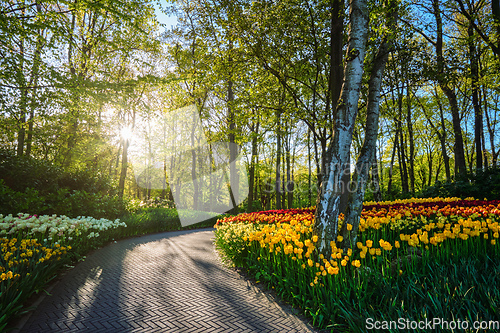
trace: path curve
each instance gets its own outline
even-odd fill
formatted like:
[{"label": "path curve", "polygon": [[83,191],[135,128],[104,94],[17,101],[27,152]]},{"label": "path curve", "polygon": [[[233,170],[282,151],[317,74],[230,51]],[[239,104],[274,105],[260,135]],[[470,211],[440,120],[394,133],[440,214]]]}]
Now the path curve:
[{"label": "path curve", "polygon": [[123,240],[109,245],[91,254],[63,277],[52,290],[52,295],[44,298],[22,328],[21,332],[177,332],[314,332],[311,328],[234,271],[222,265],[213,245],[213,229],[170,232]]}]

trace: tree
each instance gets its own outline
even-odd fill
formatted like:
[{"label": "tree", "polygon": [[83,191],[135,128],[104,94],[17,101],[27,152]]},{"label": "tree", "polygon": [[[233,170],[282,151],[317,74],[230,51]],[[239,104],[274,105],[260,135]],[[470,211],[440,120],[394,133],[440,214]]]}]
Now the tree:
[{"label": "tree", "polygon": [[343,193],[341,180],[343,171],[347,168],[355,120],[358,112],[358,103],[362,80],[368,30],[368,20],[369,14],[367,0],[351,0],[350,5],[349,41],[345,60],[344,79],[340,103],[336,106],[333,138],[327,150],[324,175],[322,179],[316,207],[314,230],[319,239],[319,251],[329,253],[331,242],[335,242],[338,228],[338,221],[340,206],[340,199]]}]

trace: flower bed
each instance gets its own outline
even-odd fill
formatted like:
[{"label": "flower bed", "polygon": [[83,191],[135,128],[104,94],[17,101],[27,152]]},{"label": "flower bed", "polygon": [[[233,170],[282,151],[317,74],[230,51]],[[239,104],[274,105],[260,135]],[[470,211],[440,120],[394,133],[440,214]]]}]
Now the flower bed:
[{"label": "flower bed", "polygon": [[1,248],[0,259],[0,332],[4,329],[10,319],[21,311],[23,304],[32,294],[41,290],[49,280],[55,277],[56,272],[74,259],[84,255],[91,249],[102,245],[106,242],[120,235],[119,229],[127,226],[118,220],[113,221],[88,217],[80,217],[73,219],[63,216],[41,216],[25,214],[20,214],[16,216],[6,216],[0,215],[0,244]]},{"label": "flower bed", "polygon": [[339,330],[366,332],[369,318],[380,321],[404,318],[418,321],[428,318],[457,319],[470,321],[485,320],[500,321],[500,291],[500,249],[498,244],[500,213],[500,201],[485,201],[435,198],[423,200],[414,199],[403,202],[369,203],[363,209],[357,244],[349,249],[340,249],[331,243],[332,257],[326,258],[316,250],[317,237],[313,236],[312,231],[314,209],[272,211],[240,215],[220,220],[216,226],[216,244],[225,258],[248,269],[260,281],[266,282],[291,303],[301,308],[318,328],[335,328]]}]

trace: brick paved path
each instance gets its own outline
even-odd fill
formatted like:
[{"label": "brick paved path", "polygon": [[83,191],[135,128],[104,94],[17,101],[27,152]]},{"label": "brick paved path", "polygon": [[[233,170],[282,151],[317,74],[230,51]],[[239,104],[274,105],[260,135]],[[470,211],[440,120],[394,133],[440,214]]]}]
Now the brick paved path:
[{"label": "brick paved path", "polygon": [[57,283],[49,296],[44,299],[22,328],[20,332],[70,332],[75,331],[98,332],[313,332],[302,321],[288,312],[234,271],[222,266],[212,244],[213,230],[206,229],[201,231],[183,231],[164,233],[119,241],[95,252],[69,272]]}]

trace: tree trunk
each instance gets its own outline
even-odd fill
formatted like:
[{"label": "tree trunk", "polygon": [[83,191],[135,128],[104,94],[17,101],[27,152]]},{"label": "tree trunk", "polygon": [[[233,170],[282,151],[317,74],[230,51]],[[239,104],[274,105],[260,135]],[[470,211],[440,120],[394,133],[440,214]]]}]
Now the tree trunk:
[{"label": "tree trunk", "polygon": [[441,145],[441,149],[444,163],[447,182],[451,182],[451,174],[449,158],[446,147],[446,129],[444,115],[444,111],[442,105],[439,100],[440,99],[437,99],[438,105],[440,112],[440,121],[442,133],[439,137]]},{"label": "tree trunk", "polygon": [[[191,131],[190,137],[191,143],[191,178],[193,185],[193,204],[192,209],[199,210],[199,181],[197,175],[196,167],[197,161],[197,148],[195,142],[195,131],[197,128],[197,126],[192,126]],[[194,116],[197,114],[195,113],[192,115]]]},{"label": "tree trunk", "polygon": [[[30,156],[31,154],[33,139],[33,133],[35,113],[36,101],[37,97],[36,93],[36,88],[33,88],[38,85],[39,71],[41,59],[41,54],[43,46],[43,29],[39,29],[38,33],[34,55],[33,60],[33,64],[31,72],[30,83],[29,85],[32,87],[31,91],[31,95],[30,110],[28,122],[28,135],[26,145],[26,156]],[[37,14],[42,16],[42,9],[41,4],[36,1]]]},{"label": "tree trunk", "polygon": [[166,158],[164,158],[163,161],[163,169],[162,174],[163,178],[162,185],[162,189],[161,196],[159,196],[163,199],[166,199],[167,195],[167,186],[168,188],[167,181],[167,171]]},{"label": "tree trunk", "polygon": [[[332,119],[335,119],[335,113],[340,102],[344,77],[343,56],[343,43],[341,42],[344,38],[344,26],[345,4],[344,0],[332,0],[331,3],[330,52],[331,56],[329,86],[330,95],[328,100],[331,104],[334,111]],[[347,206],[349,196],[349,192],[347,188],[351,178],[350,169],[350,159],[345,164],[345,168],[342,172],[342,178],[340,182],[343,191],[339,205],[339,213],[344,213]],[[326,152],[326,140],[322,140],[322,165],[321,170],[326,170],[325,165],[327,163]],[[331,106],[327,104],[327,111]],[[318,183],[318,188],[320,187],[320,183]]]},{"label": "tree trunk", "polygon": [[[408,177],[406,161],[406,154],[405,152],[406,142],[404,137],[402,124],[403,122],[403,88],[399,89],[399,83],[397,90],[398,94],[398,115],[396,121],[396,125],[398,130],[399,136],[399,145],[397,146],[398,152],[398,160],[399,166],[400,176],[402,187],[402,192],[405,194],[409,192]],[[401,84],[403,82],[398,82]]]},{"label": "tree trunk", "polygon": [[438,163],[436,172],[434,182],[436,184],[438,180],[440,171],[442,164],[440,163]]},{"label": "tree trunk", "polygon": [[[121,172],[120,174],[118,190],[118,194],[120,198],[123,198],[124,192],[125,182],[127,174],[128,166],[128,155],[129,139],[127,138],[123,138],[122,162]],[[135,110],[133,110],[132,113],[132,125],[131,127],[132,131],[135,126]]]},{"label": "tree trunk", "polygon": [[433,161],[433,153],[432,149],[428,149],[428,167],[429,171],[428,184],[426,185],[431,186],[432,181]]},{"label": "tree trunk", "polygon": [[287,147],[286,156],[286,176],[287,180],[286,182],[287,204],[287,208],[290,209],[293,207],[293,196],[294,186],[292,178],[291,160],[290,151],[290,143],[288,143],[286,149]]},{"label": "tree trunk", "polygon": [[119,197],[123,199],[125,183],[127,173],[128,165],[128,152],[129,140],[126,138],[124,138],[124,141],[122,155],[122,164],[120,176],[119,180],[118,193]]},{"label": "tree trunk", "polygon": [[[236,160],[238,153],[238,148],[236,144],[236,129],[234,107],[233,103],[234,101],[233,82],[231,77],[228,82],[228,111],[229,133],[228,137],[229,139],[229,147],[230,161],[232,162]],[[235,163],[230,163],[230,190],[234,199],[234,203],[231,198],[230,204],[232,205],[235,203],[238,204],[239,200],[239,186],[238,171]],[[236,205],[233,209],[233,213],[237,213],[237,208]]]},{"label": "tree trunk", "polygon": [[355,120],[358,112],[358,104],[362,80],[368,28],[369,11],[366,0],[351,0],[350,15],[349,39],[345,63],[345,76],[341,94],[342,100],[336,110],[333,137],[325,155],[327,161],[321,182],[316,208],[314,230],[319,242],[319,251],[327,254],[331,252],[330,244],[335,241],[337,236],[340,201],[343,192],[339,185],[342,177],[342,171],[346,169],[349,156]]},{"label": "tree trunk", "polygon": [[409,162],[410,166],[409,169],[410,191],[413,196],[415,193],[415,183],[414,160],[414,151],[415,149],[413,127],[411,116],[411,97],[409,81],[407,81],[407,121],[409,140]]},{"label": "tree trunk", "polygon": [[332,109],[335,110],[335,107],[339,101],[341,94],[344,74],[343,61],[343,43],[341,42],[344,38],[344,0],[331,0],[330,45],[331,62],[330,65],[330,77],[329,84],[330,100]]},{"label": "tree trunk", "polygon": [[[342,226],[341,234],[343,237],[342,248],[353,248],[356,243],[361,213],[363,206],[363,202],[370,165],[375,152],[379,124],[380,102],[380,94],[385,66],[387,61],[390,46],[389,37],[385,36],[380,46],[373,63],[373,67],[370,73],[366,124],[365,127],[365,139],[360,154],[357,159],[353,180],[357,185],[357,191],[351,192],[344,222]],[[391,17],[396,13],[389,13]],[[352,226],[351,231],[347,226]],[[388,10],[393,11],[395,7]],[[390,5],[394,6],[394,1]]]},{"label": "tree trunk", "polygon": [[[446,144],[446,129],[444,119],[444,114],[442,106],[436,89],[434,91],[439,110],[440,114],[440,121],[441,133],[439,128],[434,125],[429,115],[428,115],[424,106],[417,97],[417,100],[420,104],[422,108],[424,115],[427,119],[428,123],[437,135],[440,142],[441,152],[445,166],[446,178],[448,182],[451,181],[451,177],[449,161],[449,156],[447,155]],[[431,183],[431,174],[429,177],[429,187]],[[439,175],[437,173],[436,177]]]},{"label": "tree trunk", "polygon": [[287,197],[285,194],[286,189],[285,188],[286,182],[285,173],[286,175],[285,164],[285,154],[283,154],[282,169],[282,179],[281,183],[282,187],[281,201],[282,199],[281,205],[282,209],[285,209],[286,207],[286,201]]},{"label": "tree trunk", "polygon": [[373,149],[373,155],[371,165],[371,179],[373,186],[373,191],[374,199],[377,203],[378,202],[382,201],[382,196],[380,186],[379,172],[377,160],[377,154],[376,149]]},{"label": "tree trunk", "polygon": [[[378,160],[379,165],[378,166],[378,170],[377,174],[379,177],[379,182],[380,196],[380,200],[382,201],[384,197],[383,192],[384,176],[383,161],[382,157]],[[378,156],[384,156],[383,155],[382,148],[379,144],[378,149]]]},{"label": "tree trunk", "polygon": [[500,61],[500,1],[498,0],[493,0],[491,1],[492,5],[492,12],[497,31],[496,32],[497,38],[495,47],[492,48],[493,51],[499,59]]},{"label": "tree trunk", "polygon": [[[495,168],[497,164],[497,159],[499,150],[495,151],[495,124],[494,124],[496,119],[493,119],[493,122],[491,121],[488,110],[487,108],[485,113],[486,117],[486,123],[489,136],[489,139],[492,152],[492,166]],[[483,93],[485,101],[486,103],[486,93]]]},{"label": "tree trunk", "polygon": [[402,108],[399,109],[400,112],[396,123],[399,129],[399,145],[397,146],[398,152],[398,158],[400,173],[400,177],[402,185],[402,192],[406,194],[409,193],[408,177],[406,159],[406,155],[405,151],[406,143],[404,139],[402,124],[401,117],[402,119]]},{"label": "tree trunk", "polygon": [[[286,180],[283,187],[284,188],[283,203],[285,198],[285,192],[286,194],[286,203],[287,203],[286,207],[291,210],[293,202],[293,189],[294,191],[292,179],[291,152],[291,135],[289,131],[285,131],[284,136],[284,147],[285,151],[284,154],[284,164],[286,176]],[[284,124],[287,129],[290,128],[290,124],[288,121]],[[286,205],[281,205],[284,207]]]},{"label": "tree trunk", "polygon": [[281,126],[280,124],[281,110],[276,110],[276,120],[277,124],[276,131],[277,138],[276,145],[276,176],[275,180],[276,202],[276,209],[281,209],[282,207],[281,202],[282,204],[281,195],[281,151],[282,147],[281,138]]},{"label": "tree trunk", "polygon": [[[24,43],[24,39],[22,36],[19,44],[20,50],[20,63],[18,72],[18,76],[17,80],[20,88],[20,94],[19,109],[20,113],[18,122],[19,126],[17,138],[17,155],[21,157],[24,153],[24,149],[26,129],[27,98],[27,91],[25,75],[24,70],[25,64]],[[22,12],[24,15],[24,8]]]},{"label": "tree trunk", "polygon": [[260,122],[258,121],[252,124],[251,131],[252,137],[252,141],[251,158],[249,170],[249,188],[248,199],[247,212],[252,212],[253,210],[255,175],[256,162],[258,151],[258,138],[259,126]]},{"label": "tree trunk", "polygon": [[311,132],[309,128],[307,134],[308,159],[308,200],[309,204],[308,205],[309,207],[312,206],[312,187],[311,189],[312,183],[312,177],[311,160],[311,156],[310,137]]},{"label": "tree trunk", "polygon": [[474,117],[475,121],[474,126],[474,141],[476,157],[476,169],[482,169],[483,167],[482,135],[483,129],[483,122],[482,113],[479,96],[479,72],[478,57],[475,44],[474,35],[474,29],[471,22],[468,27],[468,33],[469,55],[471,75],[472,95],[472,102],[474,110]]},{"label": "tree trunk", "polygon": [[449,87],[449,83],[446,77],[444,56],[443,55],[443,28],[439,0],[433,0],[434,15],[436,20],[436,32],[437,30],[436,43],[437,69],[437,79],[440,87],[448,99],[452,116],[453,129],[455,140],[454,144],[455,162],[455,169],[458,174],[462,174],[466,172],[466,167],[465,154],[464,150],[460,116],[457,98],[455,91]]},{"label": "tree trunk", "polygon": [[392,187],[393,173],[394,162],[399,140],[399,130],[401,129],[397,129],[394,138],[395,136],[393,147],[389,169],[389,175],[387,192],[391,197],[393,191]]}]

